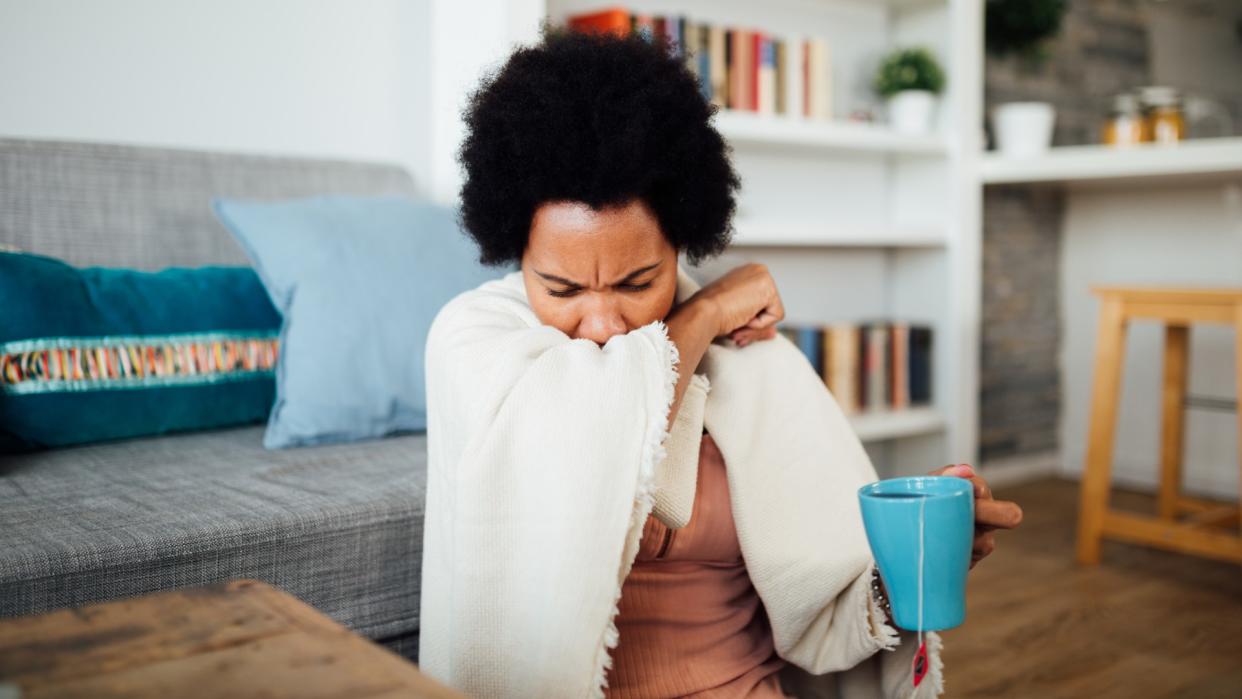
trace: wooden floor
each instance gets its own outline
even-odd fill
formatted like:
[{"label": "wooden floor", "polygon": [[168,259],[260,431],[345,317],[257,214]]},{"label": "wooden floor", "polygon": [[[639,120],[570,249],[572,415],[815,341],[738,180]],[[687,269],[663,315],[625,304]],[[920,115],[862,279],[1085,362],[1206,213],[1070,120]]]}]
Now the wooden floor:
[{"label": "wooden floor", "polygon": [[[1024,521],[1017,531],[998,533],[996,551],[971,572],[968,585],[968,608],[966,625],[944,633],[945,696],[955,699],[971,697],[1114,698],[1178,697],[1201,699],[1242,697],[1242,566],[1105,541],[1101,565],[1093,568],[1079,567],[1073,559],[1078,494],[1077,482],[1049,479],[996,491],[996,498],[1017,501],[1024,509]],[[1114,491],[1114,507],[1154,512],[1154,497]]]}]

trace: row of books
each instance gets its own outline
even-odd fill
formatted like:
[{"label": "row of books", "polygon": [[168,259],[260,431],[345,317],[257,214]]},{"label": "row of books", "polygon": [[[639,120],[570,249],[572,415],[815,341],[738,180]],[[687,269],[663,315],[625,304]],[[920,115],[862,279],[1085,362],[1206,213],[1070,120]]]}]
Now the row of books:
[{"label": "row of books", "polygon": [[692,21],[683,16],[668,16],[630,13],[620,7],[569,17],[568,24],[572,30],[624,34],[637,33],[648,39],[665,42],[684,60],[698,77],[704,97],[721,108],[824,120],[832,118],[830,53],[827,44],[822,38],[779,38],[760,30],[722,26]]},{"label": "row of books", "polygon": [[851,414],[864,411],[895,410],[932,403],[932,329],[926,326],[879,322],[856,325],[835,325],[827,327],[785,326],[779,330],[800,349],[822,377],[844,412]]}]

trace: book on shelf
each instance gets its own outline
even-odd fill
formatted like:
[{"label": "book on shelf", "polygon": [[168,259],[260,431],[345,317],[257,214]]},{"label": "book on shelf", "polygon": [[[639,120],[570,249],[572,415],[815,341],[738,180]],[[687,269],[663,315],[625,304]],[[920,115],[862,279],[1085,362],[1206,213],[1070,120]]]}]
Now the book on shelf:
[{"label": "book on shelf", "polygon": [[829,326],[809,326],[787,325],[779,327],[779,332],[798,347],[821,377],[845,414],[903,409],[931,404],[932,332],[930,327],[897,322],[878,321],[858,324],[836,324]]},{"label": "book on shelf", "polygon": [[699,73],[700,83],[709,93],[709,102],[723,109],[727,95],[726,33],[724,28],[719,26],[711,26],[707,28],[708,44],[707,50],[709,57],[707,74]]},{"label": "book on shelf", "polygon": [[830,59],[828,47],[825,41],[819,38],[809,39],[806,45],[805,62],[806,87],[805,92],[808,96],[804,114],[807,118],[825,120],[832,117]]},{"label": "book on shelf", "polygon": [[877,411],[885,409],[888,405],[888,377],[891,366],[890,338],[887,325],[867,324],[861,328],[859,340],[859,350],[862,366],[858,373],[859,387],[859,407],[864,410]]},{"label": "book on shelf", "polygon": [[728,110],[823,120],[832,119],[832,77],[830,52],[827,42],[819,37],[777,36],[757,28],[729,26],[699,22],[682,15],[660,15],[632,13],[624,8],[612,8],[594,12],[569,16],[567,26],[574,31],[608,33],[623,35],[634,33],[648,40],[666,43],[698,79],[703,96],[714,105]]}]

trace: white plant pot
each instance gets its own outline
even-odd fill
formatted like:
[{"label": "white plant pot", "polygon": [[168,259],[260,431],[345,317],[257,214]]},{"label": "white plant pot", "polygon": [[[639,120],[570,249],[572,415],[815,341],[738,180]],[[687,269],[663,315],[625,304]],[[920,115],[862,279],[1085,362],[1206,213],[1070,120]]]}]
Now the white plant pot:
[{"label": "white plant pot", "polygon": [[925,134],[931,131],[936,102],[936,97],[932,92],[923,90],[904,90],[893,95],[888,102],[888,112],[891,128],[898,133],[909,134]]},{"label": "white plant pot", "polygon": [[998,152],[1007,157],[1027,158],[1039,156],[1047,152],[1051,146],[1055,119],[1055,110],[1051,104],[1040,102],[1014,102],[999,105],[993,109],[992,118]]}]

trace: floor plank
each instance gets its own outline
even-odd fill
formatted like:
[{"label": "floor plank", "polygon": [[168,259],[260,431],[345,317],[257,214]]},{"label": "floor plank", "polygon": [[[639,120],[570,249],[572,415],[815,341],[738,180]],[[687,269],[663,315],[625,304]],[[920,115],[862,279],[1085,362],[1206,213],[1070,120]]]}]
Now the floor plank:
[{"label": "floor plank", "polygon": [[[1081,567],[1073,561],[1078,491],[1077,481],[1047,479],[996,491],[997,498],[1017,501],[1024,509],[1024,522],[1018,530],[998,533],[996,551],[969,574],[967,624],[944,633],[945,695],[954,699],[976,697],[1154,697],[1242,697],[1242,566],[1105,541],[1099,567]],[[1155,496],[1116,490],[1113,506],[1150,513],[1155,511]]]}]

